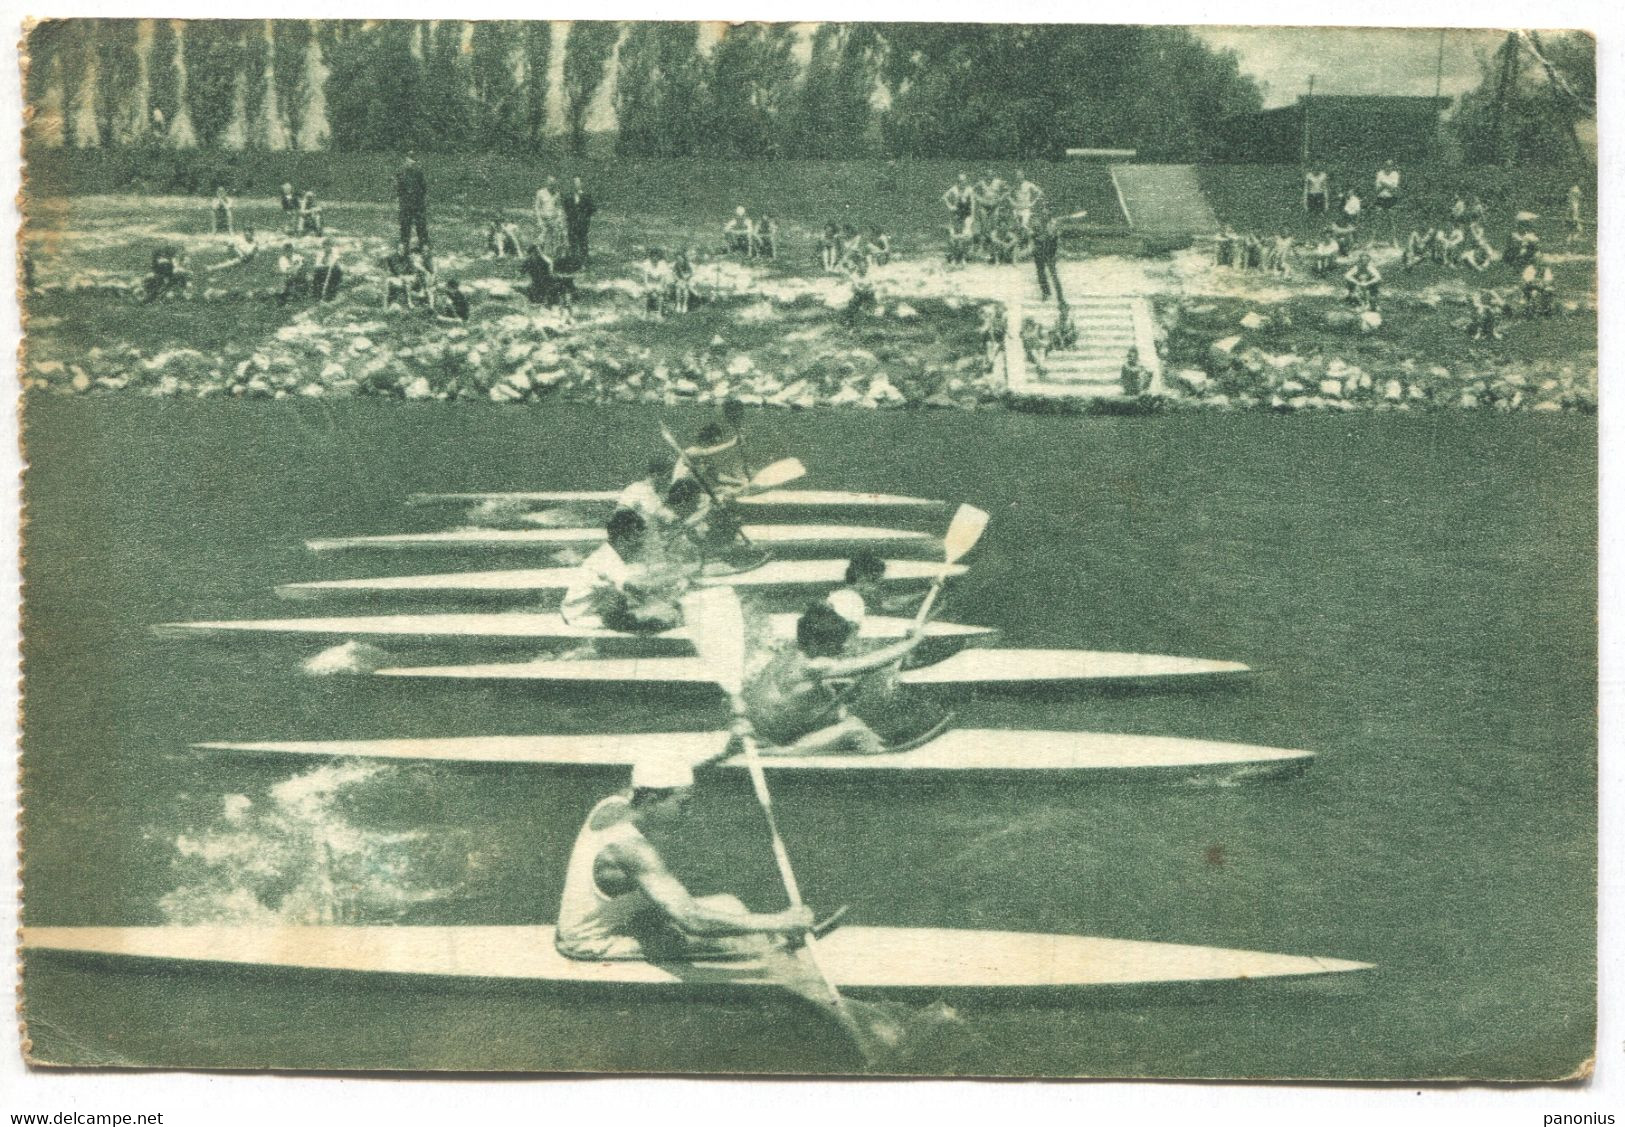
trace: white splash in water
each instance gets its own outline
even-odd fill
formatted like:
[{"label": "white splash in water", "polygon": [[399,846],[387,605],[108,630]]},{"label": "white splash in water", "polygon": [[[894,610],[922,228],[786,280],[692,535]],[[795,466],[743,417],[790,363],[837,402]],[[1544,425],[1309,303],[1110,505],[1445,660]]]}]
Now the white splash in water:
[{"label": "white splash in water", "polygon": [[342,674],[360,674],[373,672],[390,662],[389,654],[377,647],[353,640],[329,648],[312,656],[302,664],[303,672],[315,676],[328,676]]},{"label": "white splash in water", "polygon": [[377,765],[344,764],[317,768],[272,786],[263,806],[242,793],[226,795],[216,820],[200,832],[175,837],[175,867],[183,876],[182,884],[159,900],[167,922],[180,925],[212,923],[255,924],[333,924],[392,921],[416,904],[442,897],[445,890],[425,886],[414,876],[420,861],[437,852],[421,833],[372,831],[351,822],[343,808],[354,789],[392,779],[394,769]]}]

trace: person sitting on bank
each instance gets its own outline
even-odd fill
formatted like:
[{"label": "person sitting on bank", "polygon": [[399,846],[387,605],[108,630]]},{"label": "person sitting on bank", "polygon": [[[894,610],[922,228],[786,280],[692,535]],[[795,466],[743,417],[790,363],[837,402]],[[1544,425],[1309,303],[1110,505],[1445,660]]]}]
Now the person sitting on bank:
[{"label": "person sitting on bank", "polygon": [[1120,381],[1125,395],[1130,398],[1138,398],[1144,395],[1150,390],[1154,374],[1141,362],[1138,347],[1130,346],[1127,352],[1125,361],[1120,371]]},{"label": "person sitting on bank", "polygon": [[1314,247],[1314,269],[1317,276],[1323,276],[1334,268],[1340,252],[1340,244],[1334,229],[1328,228]]},{"label": "person sitting on bank", "polygon": [[1492,246],[1481,223],[1475,222],[1469,226],[1466,248],[1460,253],[1460,262],[1470,266],[1477,272],[1482,273],[1499,260],[1499,254]]},{"label": "person sitting on bank", "polygon": [[1402,266],[1407,270],[1424,261],[1429,260],[1437,234],[1436,229],[1430,228],[1425,231],[1413,229],[1408,236],[1402,254]]},{"label": "person sitting on bank", "polygon": [[879,673],[905,660],[926,636],[924,626],[915,627],[900,641],[854,656],[847,656],[848,644],[858,635],[858,628],[823,600],[809,606],[798,620],[795,642],[781,644],[746,680],[742,695],[747,720],[767,744],[761,749],[764,754],[805,755],[839,752],[874,755],[886,750],[883,741],[864,720],[847,711],[839,684]]},{"label": "person sitting on bank", "polygon": [[469,322],[471,310],[468,298],[456,279],[449,279],[441,288],[439,301],[435,307],[436,320],[451,324],[463,324]]},{"label": "person sitting on bank", "polygon": [[1337,253],[1339,257],[1345,257],[1349,255],[1353,246],[1353,241],[1357,231],[1357,225],[1340,215],[1332,224],[1330,229],[1337,243]]},{"label": "person sitting on bank", "polygon": [[770,214],[765,214],[755,225],[752,235],[754,257],[770,260],[775,260],[777,256],[778,242],[778,223]]},{"label": "person sitting on bank", "polygon": [[1473,312],[1468,331],[1469,339],[1478,340],[1499,340],[1504,338],[1499,326],[1499,320],[1505,308],[1505,302],[1498,291],[1490,288],[1474,292],[1471,299]]},{"label": "person sitting on bank", "polygon": [[1467,248],[1467,234],[1458,223],[1446,229],[1440,229],[1435,240],[1435,260],[1444,265],[1458,267],[1463,264],[1462,260]]},{"label": "person sitting on bank", "polygon": [[753,913],[736,897],[725,893],[695,897],[667,865],[656,844],[681,824],[694,783],[692,766],[676,757],[649,757],[634,765],[628,790],[603,798],[589,813],[575,841],[567,864],[554,941],[559,954],[578,960],[687,960],[750,959],[783,949],[813,930],[813,913],[803,905],[771,913]]},{"label": "person sitting on bank", "polygon": [[1343,275],[1347,286],[1347,299],[1365,310],[1377,311],[1382,276],[1372,263],[1370,253],[1362,253],[1355,264]]},{"label": "person sitting on bank", "polygon": [[1399,202],[1401,183],[1401,174],[1394,160],[1388,159],[1376,173],[1374,178],[1375,204],[1380,210],[1390,210]]},{"label": "person sitting on bank", "polygon": [[184,291],[190,280],[187,270],[184,250],[176,244],[165,244],[155,249],[151,259],[151,269],[142,286],[144,301],[149,304],[172,292]]},{"label": "person sitting on bank", "polygon": [[1546,255],[1538,253],[1524,268],[1521,275],[1524,317],[1529,318],[1536,316],[1551,316],[1554,311],[1555,288],[1553,272]]},{"label": "person sitting on bank", "polygon": [[575,284],[573,277],[557,272],[555,260],[545,252],[539,243],[532,243],[520,265],[520,274],[527,280],[526,297],[531,304],[554,308],[562,308],[568,312],[573,303]]},{"label": "person sitting on bank", "polygon": [[871,266],[883,266],[889,264],[892,254],[891,242],[889,236],[878,226],[872,226],[865,250],[865,252]]},{"label": "person sitting on bank", "polygon": [[309,278],[308,265],[303,255],[298,252],[291,240],[285,243],[279,256],[277,265],[278,273],[282,285],[278,300],[279,305],[286,305],[290,300],[301,299],[309,294]]},{"label": "person sitting on bank", "polygon": [[253,262],[257,257],[259,246],[255,229],[246,223],[230,244],[230,257],[224,261],[206,267],[209,273],[246,266]]},{"label": "person sitting on bank", "polygon": [[748,259],[753,255],[755,239],[755,228],[744,206],[739,206],[730,220],[724,225],[723,230],[730,251]]},{"label": "person sitting on bank", "polygon": [[311,234],[321,237],[324,233],[323,214],[313,191],[307,190],[300,199],[297,225],[299,234]]},{"label": "person sitting on bank", "polygon": [[344,271],[340,261],[340,253],[332,237],[326,237],[323,241],[316,257],[316,264],[312,276],[312,291],[318,301],[328,301],[335,298],[342,284]]}]

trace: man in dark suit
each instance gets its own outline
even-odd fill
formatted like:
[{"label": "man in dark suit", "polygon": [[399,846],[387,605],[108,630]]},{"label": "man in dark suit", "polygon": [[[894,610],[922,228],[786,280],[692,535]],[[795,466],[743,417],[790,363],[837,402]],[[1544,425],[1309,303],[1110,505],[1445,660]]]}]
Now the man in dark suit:
[{"label": "man in dark suit", "polygon": [[430,244],[427,230],[426,205],[427,190],[423,172],[413,153],[408,153],[404,162],[396,176],[396,188],[399,204],[400,237],[403,253],[410,251],[414,233],[420,246],[425,248]]},{"label": "man in dark suit", "polygon": [[588,234],[590,221],[596,210],[592,197],[585,192],[582,179],[575,176],[571,190],[565,194],[562,204],[565,216],[569,257],[584,265],[588,258]]},{"label": "man in dark suit", "polygon": [[1059,220],[1052,216],[1044,216],[1037,226],[1032,238],[1032,254],[1041,296],[1045,300],[1049,299],[1052,286],[1058,302],[1064,302],[1057,266],[1059,247]]}]

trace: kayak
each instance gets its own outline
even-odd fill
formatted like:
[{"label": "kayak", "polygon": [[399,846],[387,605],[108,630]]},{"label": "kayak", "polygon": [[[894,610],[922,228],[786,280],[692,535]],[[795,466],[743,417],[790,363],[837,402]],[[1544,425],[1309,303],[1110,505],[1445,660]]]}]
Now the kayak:
[{"label": "kayak", "polygon": [[[580,578],[580,569],[572,566],[534,569],[514,569],[302,582],[280,585],[278,593],[291,597],[330,592],[361,591],[384,591],[530,595],[543,591],[564,591]],[[724,586],[763,590],[834,587],[844,582],[848,562],[843,559],[811,559],[803,560],[773,560],[748,571],[700,578],[699,586]],[[952,578],[966,573],[968,567],[916,560],[887,560],[883,581],[890,584],[927,583],[941,576]]]},{"label": "kayak", "polygon": [[[815,508],[941,509],[946,503],[935,499],[880,493],[833,490],[796,490],[780,489],[734,497],[731,503],[749,506],[793,508]],[[473,492],[463,493],[414,493],[407,499],[410,505],[457,503],[510,503],[556,505],[611,505],[618,499],[619,491],[564,491]]]},{"label": "kayak", "polygon": [[[307,541],[307,547],[317,552],[363,548],[437,548],[460,547],[485,548],[556,548],[587,546],[603,543],[608,535],[603,527],[560,527],[513,529],[475,528],[431,532],[326,538]],[[819,524],[754,524],[742,526],[744,534],[753,544],[778,548],[859,546],[878,543],[929,543],[935,536],[926,532],[859,526]]]},{"label": "kayak", "polygon": [[[1201,770],[1280,774],[1305,768],[1314,757],[1312,752],[1207,740],[1091,732],[953,729],[910,749],[873,755],[837,754],[798,756],[763,754],[759,761],[769,769],[870,773],[878,771],[965,772],[1047,771],[1098,777],[1129,771],[1136,776],[1164,773],[1186,776]],[[243,753],[555,766],[624,767],[658,756],[700,767],[723,752],[729,737],[725,731],[619,734],[502,736],[315,741],[210,742],[192,745],[197,749]],[[717,760],[716,767],[742,770],[746,765],[742,755]]]},{"label": "kayak", "polygon": [[[688,644],[687,628],[641,634],[570,624],[558,613],[506,612],[377,615],[168,623],[153,627],[160,634],[212,635],[253,633],[260,634],[371,636],[429,639],[601,640]],[[913,618],[870,616],[863,622],[858,636],[879,639],[902,638],[913,627]],[[975,637],[995,633],[993,628],[934,621],[926,626],[927,637]],[[786,638],[794,636],[799,615],[782,613],[768,616],[773,635]]]},{"label": "kayak", "polygon": [[[754,961],[657,963],[638,960],[574,961],[557,953],[552,926],[205,926],[181,927],[27,927],[22,930],[22,948],[184,963],[221,964],[351,973],[664,987],[778,987],[782,984]],[[984,930],[847,926],[819,940],[817,959],[837,987],[864,990],[1054,990],[1305,977],[1370,969],[1370,964],[1339,959],[1100,937]]]},{"label": "kayak", "polygon": [[[933,665],[903,671],[901,682],[913,685],[1058,685],[1133,686],[1192,680],[1229,679],[1251,674],[1249,666],[1237,662],[1156,655],[1075,650],[974,648],[961,651]],[[539,659],[528,661],[379,669],[380,676],[495,681],[511,680],[559,683],[598,683],[616,686],[697,686],[715,683],[715,671],[698,657],[653,657],[649,658]]]}]

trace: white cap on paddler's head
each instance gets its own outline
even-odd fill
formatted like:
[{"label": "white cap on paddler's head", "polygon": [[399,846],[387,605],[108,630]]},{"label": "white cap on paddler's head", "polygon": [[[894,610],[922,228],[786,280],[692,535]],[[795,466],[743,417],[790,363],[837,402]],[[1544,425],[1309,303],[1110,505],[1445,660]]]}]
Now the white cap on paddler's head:
[{"label": "white cap on paddler's head", "polygon": [[668,790],[692,786],[695,780],[691,764],[685,760],[664,756],[651,756],[639,760],[634,766],[631,775],[631,785],[633,789]]}]

